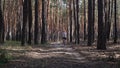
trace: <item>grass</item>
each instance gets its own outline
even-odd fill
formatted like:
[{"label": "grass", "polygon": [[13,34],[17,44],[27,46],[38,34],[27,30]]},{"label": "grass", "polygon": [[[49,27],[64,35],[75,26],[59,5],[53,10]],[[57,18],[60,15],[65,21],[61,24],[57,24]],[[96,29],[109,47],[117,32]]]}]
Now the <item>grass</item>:
[{"label": "grass", "polygon": [[14,47],[20,47],[20,42],[16,41],[7,41],[2,45],[0,46],[3,50],[4,49],[11,47],[11,48]]},{"label": "grass", "polygon": [[40,44],[36,45],[31,44],[33,45],[30,45],[26,44],[25,46],[21,46],[21,42],[19,41],[7,41],[2,45],[1,44],[0,49],[13,50],[23,50],[27,49],[27,50],[31,49],[35,47],[46,48],[50,48],[49,44],[51,43]]},{"label": "grass", "polygon": [[0,48],[5,49],[28,49],[32,47],[30,45],[22,46],[21,47],[21,42],[17,41],[7,41],[1,46],[0,47]]},{"label": "grass", "polygon": [[3,49],[0,49],[0,64],[4,64],[9,62],[8,61],[13,59],[13,57],[9,54],[7,50]]},{"label": "grass", "polygon": [[9,62],[9,61],[14,59],[14,57],[13,57],[11,52],[9,51],[12,50],[19,50],[23,49],[21,50],[26,49],[31,49],[33,47],[29,46],[21,46],[21,43],[17,41],[7,41],[2,45],[0,47],[0,65],[2,65]]},{"label": "grass", "polygon": [[21,43],[18,41],[6,41],[4,45],[8,45],[17,46],[15,45],[20,46]]},{"label": "grass", "polygon": [[[48,47],[48,44],[50,43],[46,43],[41,45],[42,44],[34,45],[29,45],[21,46],[21,42],[17,41],[6,41],[5,43],[0,46],[0,65],[3,65],[9,62],[9,61],[14,59],[15,57],[12,56],[12,52],[10,51],[16,51],[17,49],[17,51],[21,50],[19,51],[24,50],[22,51],[27,50],[31,50],[34,46],[42,47],[42,48],[46,47],[44,48]],[[39,46],[39,45],[40,45],[41,46]]]}]

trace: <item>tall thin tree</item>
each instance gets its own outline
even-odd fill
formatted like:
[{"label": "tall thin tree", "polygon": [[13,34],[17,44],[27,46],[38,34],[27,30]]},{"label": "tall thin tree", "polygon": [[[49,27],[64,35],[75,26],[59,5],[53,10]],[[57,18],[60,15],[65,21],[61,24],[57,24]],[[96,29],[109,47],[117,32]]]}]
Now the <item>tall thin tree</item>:
[{"label": "tall thin tree", "polygon": [[94,42],[95,36],[95,28],[94,30],[95,22],[95,6],[96,0],[93,0],[92,5],[92,11],[93,15],[92,16],[93,20],[92,21],[92,44]]},{"label": "tall thin tree", "polygon": [[77,38],[76,43],[79,44],[80,42],[80,33],[79,35],[80,30],[79,17],[79,0],[76,0],[76,26],[77,32],[76,30],[77,36],[76,40]]},{"label": "tall thin tree", "polygon": [[85,41],[87,37],[85,36],[87,36],[86,33],[86,0],[84,0],[84,41]]},{"label": "tall thin tree", "polygon": [[92,45],[93,32],[92,31],[94,26],[93,25],[93,0],[88,0],[88,41],[87,45],[90,46]]},{"label": "tall thin tree", "polygon": [[28,0],[24,0],[23,7],[23,19],[22,30],[22,34],[21,45],[25,45],[26,39],[26,32],[27,28],[26,30],[27,23],[28,13]]},{"label": "tall thin tree", "polygon": [[105,32],[105,28],[103,18],[103,14],[104,16],[103,11],[103,0],[98,0],[98,36],[97,45],[97,49],[104,50],[106,49],[106,41],[105,43],[106,39],[105,35],[106,33]]},{"label": "tall thin tree", "polygon": [[72,42],[72,8],[71,3],[72,5],[72,0],[69,0],[69,15],[70,27],[70,42]]},{"label": "tall thin tree", "polygon": [[46,34],[46,25],[45,12],[45,0],[42,0],[42,27],[41,40],[41,44],[45,44],[47,41],[47,40],[46,37],[47,39]]},{"label": "tall thin tree", "polygon": [[117,38],[118,40],[117,35],[118,37],[117,32],[117,0],[114,0],[114,43],[117,43]]},{"label": "tall thin tree", "polygon": [[2,10],[1,5],[1,0],[0,1],[0,43],[4,43],[4,22]]},{"label": "tall thin tree", "polygon": [[40,1],[36,0],[35,1],[35,20],[34,33],[34,44],[38,44],[38,39],[39,41],[38,36],[39,29],[38,20],[38,2]]},{"label": "tall thin tree", "polygon": [[76,3],[75,1],[77,0],[73,0],[73,16],[74,20],[73,18],[74,22],[74,35],[75,43],[77,43],[77,34],[76,21],[76,5],[75,7]]},{"label": "tall thin tree", "polygon": [[31,44],[32,40],[32,7],[31,0],[28,1],[28,5],[29,13],[28,11],[29,15],[29,25],[28,23],[29,27],[29,35],[28,40],[28,44]]}]

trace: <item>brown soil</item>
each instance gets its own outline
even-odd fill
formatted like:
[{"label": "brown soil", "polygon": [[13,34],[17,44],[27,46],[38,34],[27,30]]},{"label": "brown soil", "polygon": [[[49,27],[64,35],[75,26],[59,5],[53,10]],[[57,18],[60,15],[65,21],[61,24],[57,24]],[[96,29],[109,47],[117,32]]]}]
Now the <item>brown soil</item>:
[{"label": "brown soil", "polygon": [[107,47],[109,49],[105,50],[96,50],[96,48],[95,46],[89,47],[87,46],[73,45],[72,46],[68,45],[65,46],[61,44],[52,44],[48,47],[42,47],[36,46],[28,48],[24,47],[20,48],[15,48],[13,47],[9,48],[9,47],[5,49],[14,57],[16,57],[12,60],[11,60],[7,63],[3,65],[0,65],[0,68],[120,68],[120,66],[118,64],[118,60],[120,57],[120,45],[111,45]]}]

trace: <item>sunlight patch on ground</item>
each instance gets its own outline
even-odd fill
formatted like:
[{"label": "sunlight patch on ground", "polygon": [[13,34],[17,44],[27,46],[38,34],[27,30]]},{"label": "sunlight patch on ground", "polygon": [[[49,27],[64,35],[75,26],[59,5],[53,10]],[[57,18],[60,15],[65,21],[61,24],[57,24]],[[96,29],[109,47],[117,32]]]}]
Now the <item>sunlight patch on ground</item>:
[{"label": "sunlight patch on ground", "polygon": [[33,52],[29,52],[25,54],[27,55],[25,56],[37,59],[47,58],[56,57],[61,57],[62,55],[58,53],[43,53]]},{"label": "sunlight patch on ground", "polygon": [[61,44],[61,41],[57,41],[59,42],[52,42],[49,44]]},{"label": "sunlight patch on ground", "polygon": [[54,52],[59,51],[71,51],[72,49],[73,48],[68,48],[60,47],[56,47],[58,48],[52,48],[48,49],[36,48],[31,50],[36,51],[37,50],[43,52],[47,52],[56,51]]},{"label": "sunlight patch on ground", "polygon": [[48,49],[50,50],[62,50],[71,51],[73,49],[71,48],[65,48],[60,47],[56,48]]},{"label": "sunlight patch on ground", "polygon": [[119,59],[120,57],[120,45],[108,45],[107,48],[107,50],[97,50],[96,47],[91,47],[81,46],[73,48],[78,52],[80,52],[78,53],[85,57],[91,60],[93,59],[94,61],[94,59],[107,58],[112,57],[116,59]]},{"label": "sunlight patch on ground", "polygon": [[39,51],[35,51],[36,49],[34,51],[35,52],[28,52],[27,51],[26,56],[29,57],[37,59],[47,58],[56,57],[64,57],[73,59],[78,60],[85,60],[85,58],[78,53],[73,50],[74,49],[67,47],[69,48],[60,47],[56,47],[58,48],[53,48],[45,50],[46,49],[40,49],[42,48],[37,49]]},{"label": "sunlight patch on ground", "polygon": [[107,48],[111,49],[115,49],[119,50],[120,49],[120,45],[115,45]]}]

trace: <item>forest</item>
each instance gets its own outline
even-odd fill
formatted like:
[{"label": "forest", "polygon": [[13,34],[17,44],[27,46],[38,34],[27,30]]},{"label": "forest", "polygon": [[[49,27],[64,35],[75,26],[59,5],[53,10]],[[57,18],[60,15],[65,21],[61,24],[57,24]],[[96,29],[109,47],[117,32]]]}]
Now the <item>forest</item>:
[{"label": "forest", "polygon": [[120,21],[119,23],[120,15],[120,0],[0,0],[0,68],[120,68]]}]

